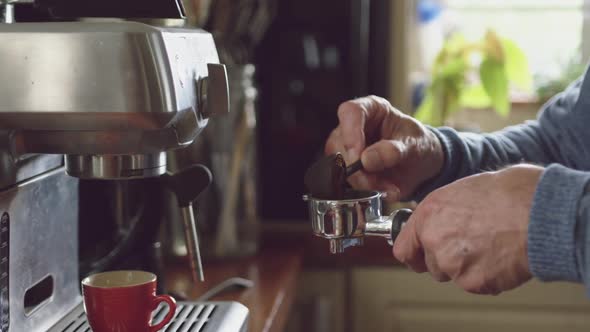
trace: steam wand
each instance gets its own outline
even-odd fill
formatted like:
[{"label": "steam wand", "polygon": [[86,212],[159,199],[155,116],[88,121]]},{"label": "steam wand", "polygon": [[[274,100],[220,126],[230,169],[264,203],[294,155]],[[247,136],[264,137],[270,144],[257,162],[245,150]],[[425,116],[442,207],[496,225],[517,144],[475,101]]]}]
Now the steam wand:
[{"label": "steam wand", "polygon": [[183,222],[187,250],[189,255],[191,270],[193,281],[204,281],[204,277],[195,219],[192,202],[196,200],[201,193],[207,188],[212,181],[212,175],[208,168],[202,165],[194,165],[173,174],[169,173],[165,174],[161,178],[164,183],[171,191],[175,193],[179,206]]}]

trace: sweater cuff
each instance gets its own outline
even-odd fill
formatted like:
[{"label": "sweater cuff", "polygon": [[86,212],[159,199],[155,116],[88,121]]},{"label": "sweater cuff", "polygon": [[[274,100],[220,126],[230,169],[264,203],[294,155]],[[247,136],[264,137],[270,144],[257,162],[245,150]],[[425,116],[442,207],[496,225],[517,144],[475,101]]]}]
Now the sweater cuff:
[{"label": "sweater cuff", "polygon": [[462,141],[457,132],[450,128],[443,127],[439,129],[427,126],[427,127],[440,141],[444,157],[444,163],[440,173],[435,177],[422,184],[416,191],[411,198],[411,200],[418,201],[422,200],[431,192],[439,188],[452,182],[457,179],[457,174],[459,169],[461,152],[460,145]]},{"label": "sweater cuff", "polygon": [[581,277],[576,259],[575,248],[575,231],[578,212],[578,204],[590,179],[590,173],[572,170],[560,165],[554,164],[545,169],[537,186],[533,201],[528,232],[528,256],[531,273],[537,278],[544,281],[580,281]]}]

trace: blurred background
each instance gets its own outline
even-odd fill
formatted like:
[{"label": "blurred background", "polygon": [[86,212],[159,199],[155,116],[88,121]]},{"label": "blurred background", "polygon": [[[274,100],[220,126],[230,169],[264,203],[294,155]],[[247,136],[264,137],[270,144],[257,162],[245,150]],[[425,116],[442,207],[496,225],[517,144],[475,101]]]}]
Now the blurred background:
[{"label": "blurred background", "polygon": [[[336,112],[339,103],[371,93],[387,98],[395,107],[432,125],[447,125],[465,131],[488,132],[535,118],[540,106],[584,72],[590,53],[590,0],[185,0],[185,6],[192,23],[213,33],[223,61],[229,68],[232,116],[210,122],[208,139],[198,141],[201,161],[211,166],[216,182],[199,205],[199,226],[206,245],[205,253],[209,262],[254,259],[271,251],[295,251],[298,258],[269,264],[279,271],[249,270],[248,275],[263,279],[270,272],[281,283],[282,277],[297,283],[285,297],[290,303],[284,326],[287,331],[497,331],[588,331],[590,327],[590,305],[580,285],[561,283],[541,284],[534,281],[521,288],[496,297],[468,295],[450,284],[436,284],[427,275],[415,275],[396,264],[385,241],[377,240],[338,256],[329,255],[327,241],[312,238],[305,204],[301,198],[305,191],[302,178],[307,167],[322,154],[324,141],[337,123]],[[169,249],[182,256],[182,236]],[[179,230],[169,229],[172,237]]]},{"label": "blurred background", "polygon": [[[318,1],[288,1],[277,1],[273,20],[251,59],[257,70],[255,81],[259,91],[258,105],[259,133],[258,141],[260,167],[259,210],[264,220],[297,221],[305,217],[305,206],[299,197],[304,191],[302,179],[303,171],[323,150],[323,142],[336,124],[335,112],[339,104],[348,99],[371,94],[386,97],[397,109],[413,114],[419,107],[433,78],[433,66],[440,51],[453,36],[463,36],[471,46],[483,42],[488,31],[515,44],[526,58],[514,60],[518,67],[528,68],[524,84],[511,84],[510,97],[511,110],[500,114],[490,111],[490,103],[470,103],[448,114],[443,121],[429,121],[435,125],[445,124],[476,131],[492,131],[534,117],[540,105],[583,72],[590,46],[583,36],[586,30],[583,0],[553,0],[481,1],[459,0],[437,1],[334,0]],[[468,82],[470,73],[460,73]]]}]

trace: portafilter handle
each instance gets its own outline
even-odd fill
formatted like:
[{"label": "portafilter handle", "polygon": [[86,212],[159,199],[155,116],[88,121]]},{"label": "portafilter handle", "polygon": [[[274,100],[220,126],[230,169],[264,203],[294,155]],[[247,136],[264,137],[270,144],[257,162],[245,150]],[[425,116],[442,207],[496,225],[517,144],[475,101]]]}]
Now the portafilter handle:
[{"label": "portafilter handle", "polygon": [[169,173],[165,174],[161,178],[164,183],[176,196],[180,210],[183,223],[187,249],[189,256],[192,276],[194,281],[204,281],[204,277],[196,225],[192,202],[196,200],[201,193],[207,188],[212,181],[212,176],[210,170],[206,167],[202,165],[194,165],[173,174]]},{"label": "portafilter handle", "polygon": [[365,225],[364,236],[377,236],[386,238],[389,244],[393,245],[402,228],[408,220],[412,213],[412,210],[406,209],[400,209],[395,211],[391,215],[384,217],[380,217],[376,219],[367,221]]},{"label": "portafilter handle", "polygon": [[412,210],[408,209],[400,209],[393,212],[391,215],[367,221],[364,226],[364,229],[355,237],[336,237],[330,236],[326,238],[330,240],[330,252],[334,254],[343,253],[346,248],[360,246],[364,243],[363,238],[367,236],[375,236],[385,238],[392,247],[402,228],[409,219],[412,214]]},{"label": "portafilter handle", "polygon": [[412,210],[408,209],[401,209],[395,211],[387,217],[380,217],[366,222],[364,229],[359,237],[327,237],[330,242],[330,252],[334,254],[343,253],[346,248],[362,246],[364,242],[363,238],[366,236],[378,236],[386,239],[390,246],[393,246],[397,237],[412,214]]},{"label": "portafilter handle", "polygon": [[388,243],[393,246],[394,243],[402,228],[406,223],[409,219],[412,214],[412,210],[408,209],[400,209],[395,211],[388,217],[390,224],[390,230],[389,232],[390,236],[388,239]]}]

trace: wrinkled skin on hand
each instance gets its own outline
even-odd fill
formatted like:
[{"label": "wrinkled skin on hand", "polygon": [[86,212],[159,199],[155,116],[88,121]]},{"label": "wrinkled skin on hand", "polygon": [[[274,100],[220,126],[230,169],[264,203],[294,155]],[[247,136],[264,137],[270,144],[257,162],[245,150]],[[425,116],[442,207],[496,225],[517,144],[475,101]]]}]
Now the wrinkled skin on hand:
[{"label": "wrinkled skin on hand", "polygon": [[483,173],[465,178],[434,191],[420,203],[398,237],[394,245],[393,252],[396,258],[417,272],[428,272],[438,281],[452,281],[468,292],[480,294],[495,294],[512,289],[528,281],[531,277],[528,264],[527,249],[527,236],[530,212],[535,189],[544,168],[528,165],[518,165],[496,172]]},{"label": "wrinkled skin on hand", "polygon": [[347,164],[351,164],[361,158],[364,166],[364,171],[360,171],[349,177],[348,181],[355,189],[370,190],[377,190],[388,193],[388,200],[395,201],[409,196],[423,183],[439,173],[444,163],[444,155],[438,138],[418,121],[392,107],[388,101],[375,95],[346,102],[341,105],[338,110],[339,126],[333,130],[324,148],[327,155],[341,151]]}]

